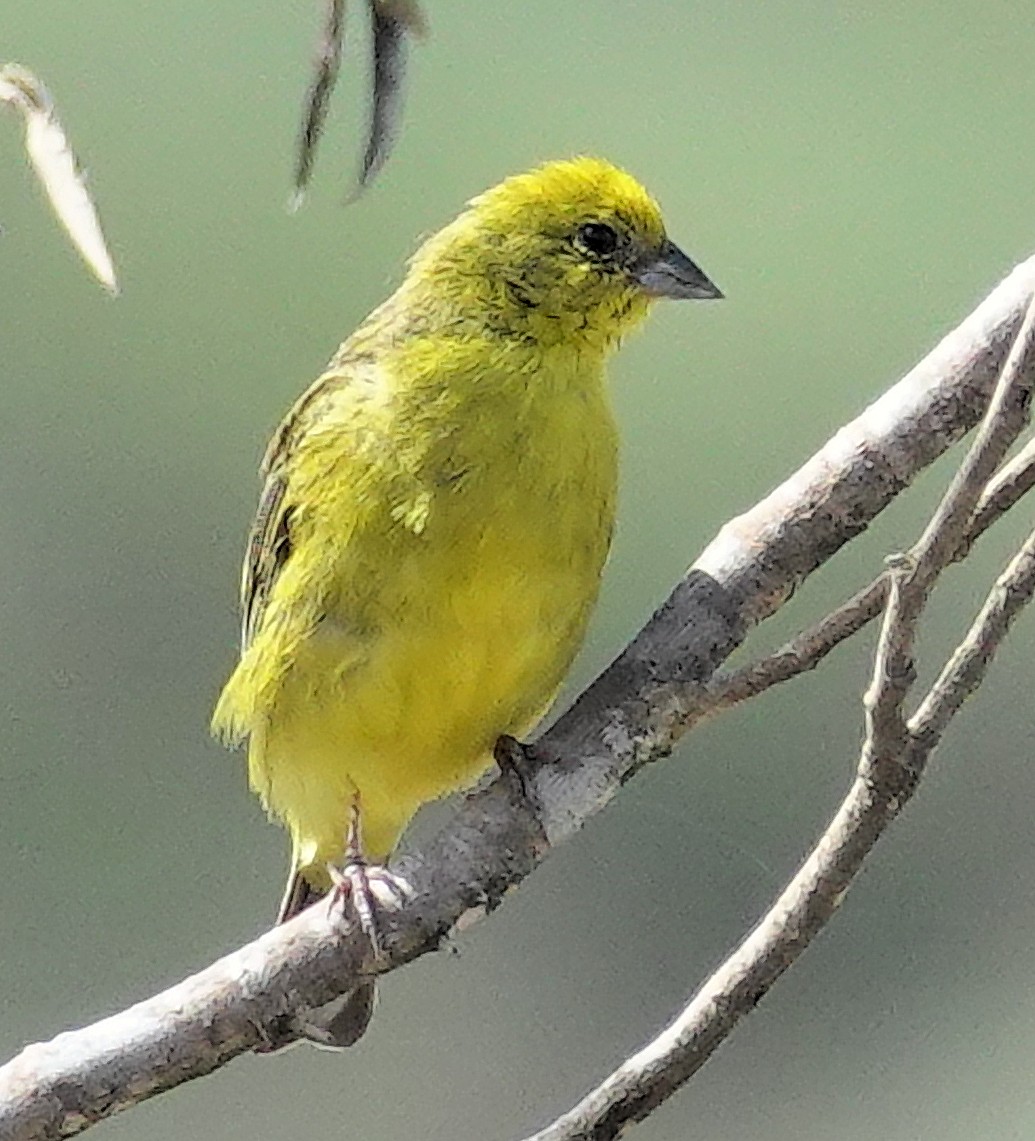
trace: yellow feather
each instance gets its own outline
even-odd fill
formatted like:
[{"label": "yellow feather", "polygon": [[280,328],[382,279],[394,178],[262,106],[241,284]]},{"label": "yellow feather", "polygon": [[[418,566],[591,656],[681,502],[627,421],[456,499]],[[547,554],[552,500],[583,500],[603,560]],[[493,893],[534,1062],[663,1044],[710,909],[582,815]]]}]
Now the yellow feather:
[{"label": "yellow feather", "polygon": [[[582,641],[608,550],[615,512],[618,443],[604,383],[605,359],[665,289],[644,272],[664,262],[668,244],[656,204],[630,176],[599,160],[578,158],[510,179],[486,193],[416,253],[404,283],[351,337],[282,424],[267,453],[265,489],[244,572],[245,646],[213,716],[214,729],[232,740],[248,739],[250,782],[266,806],[290,830],[297,868],[315,889],[327,887],[326,864],[341,859],[350,809],[358,794],[367,857],[385,860],[420,804],[472,783],[489,765],[497,736],[526,733],[548,707]],[[695,292],[668,290],[671,296],[718,296],[701,273]]]}]

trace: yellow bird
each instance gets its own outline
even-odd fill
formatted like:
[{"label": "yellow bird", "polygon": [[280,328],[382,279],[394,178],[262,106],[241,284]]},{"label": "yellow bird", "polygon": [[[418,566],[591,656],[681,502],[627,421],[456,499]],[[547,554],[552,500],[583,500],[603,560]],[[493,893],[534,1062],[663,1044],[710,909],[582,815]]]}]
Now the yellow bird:
[{"label": "yellow bird", "polygon": [[[279,919],[287,919],[332,885],[332,869],[346,857],[350,817],[359,812],[365,860],[381,865],[420,805],[471,784],[492,765],[493,745],[502,734],[527,734],[549,707],[584,637],[610,543],[615,515],[618,440],[605,383],[605,362],[658,298],[719,298],[723,294],[666,235],[658,205],[632,176],[599,159],[578,157],[510,178],[471,201],[458,218],[420,246],[399,289],[361,324],[287,416],[270,442],[263,465],[265,484],[243,567],[243,652],[214,712],[213,730],[234,744],[248,740],[250,786],[292,836],[291,872]],[[365,1027],[368,1003],[351,1037]]]}]

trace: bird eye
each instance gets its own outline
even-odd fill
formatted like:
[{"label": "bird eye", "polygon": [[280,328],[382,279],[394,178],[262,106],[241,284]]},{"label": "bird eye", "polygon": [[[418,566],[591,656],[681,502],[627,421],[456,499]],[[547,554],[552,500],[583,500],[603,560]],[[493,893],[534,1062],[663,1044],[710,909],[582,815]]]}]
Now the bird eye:
[{"label": "bird eye", "polygon": [[599,256],[608,256],[614,253],[619,243],[619,235],[613,227],[604,223],[596,222],[589,222],[580,226],[576,234],[577,243],[590,253]]}]

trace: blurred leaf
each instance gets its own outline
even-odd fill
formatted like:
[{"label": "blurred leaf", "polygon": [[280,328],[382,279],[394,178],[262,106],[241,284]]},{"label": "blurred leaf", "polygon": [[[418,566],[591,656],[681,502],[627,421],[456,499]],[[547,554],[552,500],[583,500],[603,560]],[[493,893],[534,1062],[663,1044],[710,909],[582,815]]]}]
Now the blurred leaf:
[{"label": "blurred leaf", "polygon": [[86,186],[86,181],[55,112],[53,102],[45,87],[33,73],[14,63],[0,68],[0,102],[9,104],[22,113],[25,124],[25,147],[31,164],[44,188],[55,213],[87,265],[104,287],[115,296],[119,291],[114,266],[105,242],[96,210]]},{"label": "blurred leaf", "polygon": [[316,148],[326,116],[329,98],[337,80],[341,58],[344,33],[345,0],[329,0],[325,21],[317,51],[314,74],[307,92],[302,125],[299,136],[294,181],[295,190],[290,205],[292,211],[300,206],[311,178]]},{"label": "blurred leaf", "polygon": [[421,36],[427,32],[422,13],[415,0],[374,0],[371,4],[373,64],[373,93],[369,135],[359,179],[358,195],[375,178],[387,160],[397,138],[402,109],[402,91],[407,59],[407,34]]},{"label": "blurred leaf", "polygon": [[[372,83],[370,125],[357,187],[349,199],[354,201],[373,180],[387,161],[397,137],[402,108],[402,88],[406,68],[407,36],[423,36],[427,29],[423,14],[416,0],[369,0],[371,23]],[[326,116],[329,100],[339,73],[344,37],[345,0],[327,0],[325,19],[317,51],[314,74],[307,93],[295,164],[295,188],[290,205],[293,210],[301,205],[312,174],[316,149]]]}]

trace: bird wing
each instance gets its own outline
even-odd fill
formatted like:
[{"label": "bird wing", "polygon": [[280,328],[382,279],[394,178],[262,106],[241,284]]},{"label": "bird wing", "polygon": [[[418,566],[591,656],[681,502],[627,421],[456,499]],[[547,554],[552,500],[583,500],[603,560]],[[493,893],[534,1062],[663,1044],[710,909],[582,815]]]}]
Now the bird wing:
[{"label": "bird wing", "polygon": [[241,593],[242,624],[241,631],[241,652],[246,651],[261,623],[270,591],[291,552],[291,538],[290,531],[291,507],[285,502],[286,480],[280,472],[275,471],[267,474],[255,519],[249,536],[242,576]]},{"label": "bird wing", "polygon": [[[329,458],[319,460],[313,469],[327,475],[344,464],[355,476],[365,465],[363,440],[372,438],[370,417],[358,415],[360,405],[369,404],[388,388],[385,370],[375,362],[361,339],[363,327],[339,348],[325,372],[301,395],[273,435],[260,466],[265,481],[247,545],[241,584],[242,654],[249,648],[259,631],[276,584],[293,551],[292,528],[298,528],[305,513],[303,488],[308,478],[298,479],[298,461],[304,452],[320,452]],[[332,437],[336,444],[329,454],[320,443]],[[372,316],[376,317],[388,307],[384,306]]]},{"label": "bird wing", "polygon": [[242,574],[240,605],[242,616],[241,639],[242,654],[247,650],[261,625],[272,590],[292,551],[291,527],[293,508],[288,498],[287,470],[316,405],[320,405],[336,390],[344,386],[347,377],[339,373],[323,375],[301,396],[277,429],[268,446],[261,465],[264,484],[255,518],[248,539]]}]

